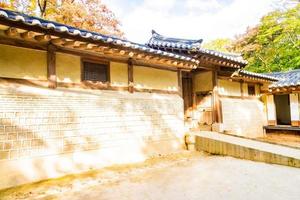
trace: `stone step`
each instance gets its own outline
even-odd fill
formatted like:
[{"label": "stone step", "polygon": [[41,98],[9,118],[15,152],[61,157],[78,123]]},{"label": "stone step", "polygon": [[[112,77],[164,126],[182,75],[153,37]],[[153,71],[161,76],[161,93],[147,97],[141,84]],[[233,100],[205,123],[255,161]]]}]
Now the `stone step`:
[{"label": "stone step", "polygon": [[238,158],[269,163],[289,166],[296,167],[300,168],[300,149],[258,141],[252,139],[248,139],[239,137],[222,134],[214,132],[202,131],[194,132],[189,135],[195,135],[195,149],[199,151],[204,151],[212,154],[230,156]]}]

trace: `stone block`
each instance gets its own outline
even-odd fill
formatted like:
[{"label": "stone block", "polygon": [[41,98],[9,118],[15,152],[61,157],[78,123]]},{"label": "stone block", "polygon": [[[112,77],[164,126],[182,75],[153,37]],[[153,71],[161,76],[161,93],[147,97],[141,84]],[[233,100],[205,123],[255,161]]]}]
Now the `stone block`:
[{"label": "stone block", "polygon": [[5,150],[4,151],[0,151],[0,160],[4,160],[9,159],[9,151]]}]

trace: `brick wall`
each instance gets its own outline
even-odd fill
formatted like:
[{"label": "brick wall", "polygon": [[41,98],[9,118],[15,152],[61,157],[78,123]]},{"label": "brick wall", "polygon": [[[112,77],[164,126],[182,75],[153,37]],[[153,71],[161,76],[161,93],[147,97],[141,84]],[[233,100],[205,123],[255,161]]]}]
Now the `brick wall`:
[{"label": "brick wall", "polygon": [[256,99],[241,99],[225,98],[221,99],[222,106],[223,122],[224,128],[226,132],[231,134],[254,138],[255,137],[262,137],[264,133],[263,132],[263,127],[266,123],[265,114],[263,108],[263,104],[260,100]]},{"label": "brick wall", "polygon": [[[74,164],[74,155],[84,151],[84,159],[89,157],[91,166],[98,162],[106,166],[102,152],[110,153],[114,158],[104,158],[114,162],[107,162],[108,165],[121,160],[128,163],[136,158],[143,159],[150,155],[169,152],[183,148],[183,106],[182,99],[177,95],[138,93],[130,94],[126,92],[86,90],[56,89],[57,90],[44,89],[26,86],[11,86],[0,87],[0,163],[3,167],[0,171],[0,176],[9,173],[14,174],[5,181],[1,181],[0,188],[11,186],[22,183],[65,174],[71,172],[85,170],[90,166],[83,167],[86,163],[79,162]],[[62,164],[59,155],[64,156],[68,154],[73,156],[66,164],[75,166],[70,171],[54,166]],[[33,174],[28,173],[18,165],[26,161],[31,166],[38,171]],[[43,166],[36,165],[36,159],[42,162],[56,155],[55,162]],[[51,168],[54,173],[42,172],[47,168]],[[115,150],[124,154],[113,153]]]}]

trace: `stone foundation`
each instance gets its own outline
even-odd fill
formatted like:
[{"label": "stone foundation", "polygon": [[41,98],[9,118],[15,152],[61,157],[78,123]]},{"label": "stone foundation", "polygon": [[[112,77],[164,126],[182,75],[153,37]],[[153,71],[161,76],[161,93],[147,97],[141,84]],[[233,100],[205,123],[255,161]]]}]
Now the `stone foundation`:
[{"label": "stone foundation", "polygon": [[69,173],[73,173],[101,167],[118,163],[124,163],[141,161],[152,155],[167,153],[182,149],[184,145],[183,104],[182,99],[177,95],[165,94],[133,93],[112,91],[59,89],[53,90],[23,85],[8,85],[0,87],[0,175],[1,179],[0,188],[9,187],[33,181],[61,176]]},{"label": "stone foundation", "polygon": [[222,105],[223,123],[223,129],[226,133],[240,136],[253,138],[260,137],[264,136],[263,126],[266,125],[266,119],[265,114],[263,108],[263,102],[257,99],[240,99],[226,98],[222,98],[221,101]]}]

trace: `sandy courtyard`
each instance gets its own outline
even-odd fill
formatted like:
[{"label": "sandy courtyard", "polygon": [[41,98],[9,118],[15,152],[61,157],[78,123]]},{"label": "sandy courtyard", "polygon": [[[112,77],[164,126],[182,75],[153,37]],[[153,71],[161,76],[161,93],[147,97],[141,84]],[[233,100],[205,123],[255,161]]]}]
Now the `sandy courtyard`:
[{"label": "sandy courtyard", "polygon": [[296,168],[268,164],[236,159],[231,157],[209,156],[199,153],[185,153],[147,160],[147,162],[134,165],[112,167],[86,174],[47,181],[32,185],[28,185],[11,190],[4,191],[0,195],[0,199],[44,199],[101,200],[143,200],[174,199],[196,200],[215,199],[257,199],[267,199],[298,200],[300,197],[300,169]]}]

